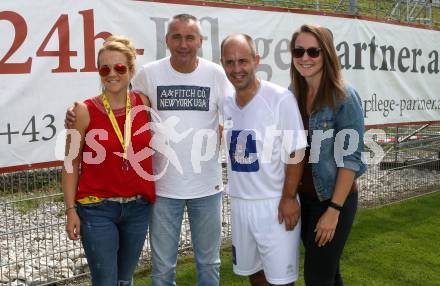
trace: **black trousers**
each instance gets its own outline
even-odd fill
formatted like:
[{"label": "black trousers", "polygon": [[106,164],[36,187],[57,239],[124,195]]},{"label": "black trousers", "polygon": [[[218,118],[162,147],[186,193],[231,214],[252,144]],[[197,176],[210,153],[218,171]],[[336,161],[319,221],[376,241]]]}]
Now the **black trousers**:
[{"label": "black trousers", "polygon": [[321,216],[326,210],[328,206],[328,201],[321,202],[315,199],[311,199],[306,195],[300,193],[301,207],[301,219],[302,223],[301,236],[305,250],[304,267],[304,277],[306,286],[343,286],[343,281],[340,272],[340,259],[354,220],[357,208],[358,200],[358,192],[352,192],[347,198],[341,211],[333,240],[320,248],[315,241],[316,234],[314,231],[318,221]]}]

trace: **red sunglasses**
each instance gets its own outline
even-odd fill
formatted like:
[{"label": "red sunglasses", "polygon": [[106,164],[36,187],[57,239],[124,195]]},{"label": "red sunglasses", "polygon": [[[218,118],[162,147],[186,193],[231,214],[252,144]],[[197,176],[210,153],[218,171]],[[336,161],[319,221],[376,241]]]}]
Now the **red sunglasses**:
[{"label": "red sunglasses", "polygon": [[321,48],[313,47],[312,47],[307,49],[301,48],[295,48],[293,49],[292,54],[294,58],[302,58],[306,52],[310,58],[317,58],[320,54]]},{"label": "red sunglasses", "polygon": [[[126,73],[127,73],[128,67],[125,65],[120,63],[114,65],[113,68],[118,74],[122,75]],[[111,67],[107,65],[104,65],[99,68],[99,72],[100,76],[104,77],[109,75],[111,71],[112,68]]]}]

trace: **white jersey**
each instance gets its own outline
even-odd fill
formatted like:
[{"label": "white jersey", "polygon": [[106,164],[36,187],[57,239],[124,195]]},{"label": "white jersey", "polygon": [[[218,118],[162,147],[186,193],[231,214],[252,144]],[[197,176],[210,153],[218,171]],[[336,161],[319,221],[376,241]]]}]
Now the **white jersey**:
[{"label": "white jersey", "polygon": [[303,125],[295,97],[287,89],[266,81],[262,80],[256,95],[241,109],[236,103],[236,98],[234,94],[225,98],[224,111],[224,123],[226,140],[228,151],[228,187],[230,196],[245,199],[264,199],[281,197],[285,176],[285,164],[289,154],[295,151],[306,147],[307,143]]},{"label": "white jersey", "polygon": [[233,92],[222,68],[218,65],[202,58],[198,58],[198,66],[192,73],[180,73],[173,69],[170,62],[170,56],[166,58],[146,64],[139,71],[133,82],[133,89],[141,92],[149,97],[153,109],[152,116],[155,125],[152,143],[157,152],[153,156],[153,168],[156,176],[160,177],[156,182],[156,192],[158,196],[179,199],[188,199],[208,196],[221,191],[221,171],[218,157],[219,151],[218,128],[220,116],[226,92]]}]

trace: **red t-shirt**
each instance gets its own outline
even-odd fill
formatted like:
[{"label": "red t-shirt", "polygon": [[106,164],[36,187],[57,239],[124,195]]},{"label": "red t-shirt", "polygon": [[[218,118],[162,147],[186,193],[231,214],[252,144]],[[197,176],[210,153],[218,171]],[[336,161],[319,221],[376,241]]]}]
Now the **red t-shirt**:
[{"label": "red t-shirt", "polygon": [[[95,142],[85,142],[83,148],[83,155],[78,191],[76,195],[76,200],[89,196],[95,196],[100,198],[121,197],[130,197],[138,195],[142,195],[147,201],[154,203],[156,197],[154,181],[149,181],[139,176],[130,164],[128,170],[123,170],[123,158],[115,154],[115,152],[123,153],[123,149],[100,98],[98,96],[85,101],[90,117],[90,122],[86,132],[86,137],[92,130],[101,129],[107,131],[107,139],[102,139],[96,133],[93,137]],[[133,135],[136,131],[149,122],[149,117],[147,111],[138,112],[132,123],[131,134],[131,142],[135,154],[145,148],[150,146],[151,134],[149,129],[141,134]],[[124,134],[125,112],[125,108],[113,110],[122,134]],[[90,152],[93,158],[105,154],[105,158],[100,164],[95,164],[87,163],[84,157],[84,152]],[[152,158],[151,155],[139,163],[143,170],[151,175],[153,174],[152,167]],[[143,106],[142,100],[137,93],[129,93],[133,108],[137,106]],[[102,147],[97,146],[99,143]]]}]

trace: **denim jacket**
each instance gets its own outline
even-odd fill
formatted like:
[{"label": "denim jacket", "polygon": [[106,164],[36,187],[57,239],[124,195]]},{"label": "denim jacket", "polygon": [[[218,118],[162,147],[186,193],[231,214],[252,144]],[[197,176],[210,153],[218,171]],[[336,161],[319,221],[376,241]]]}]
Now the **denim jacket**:
[{"label": "denim jacket", "polygon": [[311,145],[309,162],[311,162],[313,180],[316,192],[320,201],[331,199],[335,189],[338,167],[343,167],[352,170],[356,173],[355,178],[357,178],[366,171],[366,165],[361,159],[361,154],[364,148],[364,121],[360,97],[356,91],[350,86],[345,86],[346,90],[347,96],[338,103],[335,110],[327,106],[320,110],[312,112],[309,119],[309,133],[311,137]]}]

